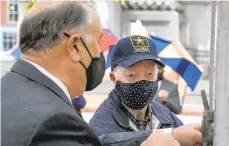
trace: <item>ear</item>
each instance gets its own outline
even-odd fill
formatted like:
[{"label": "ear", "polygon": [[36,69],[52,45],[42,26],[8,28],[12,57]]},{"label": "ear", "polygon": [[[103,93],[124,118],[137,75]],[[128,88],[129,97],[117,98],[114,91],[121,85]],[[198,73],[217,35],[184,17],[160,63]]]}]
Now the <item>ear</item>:
[{"label": "ear", "polygon": [[116,84],[116,80],[117,81],[114,73],[112,72],[109,73],[110,80],[111,80],[113,84]]},{"label": "ear", "polygon": [[80,34],[76,33],[78,34],[71,35],[67,42],[67,48],[66,48],[69,55],[72,60],[72,61],[77,62],[81,61],[80,60],[80,56],[78,50],[77,44],[79,44],[80,40]]}]

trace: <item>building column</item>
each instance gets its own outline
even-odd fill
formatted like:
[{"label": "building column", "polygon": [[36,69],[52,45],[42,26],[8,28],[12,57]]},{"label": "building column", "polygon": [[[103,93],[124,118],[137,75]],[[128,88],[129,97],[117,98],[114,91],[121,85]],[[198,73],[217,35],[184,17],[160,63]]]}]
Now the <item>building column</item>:
[{"label": "building column", "polygon": [[19,19],[17,20],[21,20],[25,17],[26,13],[26,8],[27,2],[19,1],[18,5],[19,15]]},{"label": "building column", "polygon": [[122,34],[124,37],[129,35],[131,34],[130,29],[130,24],[132,21],[141,20],[143,25],[149,33],[150,32],[155,32],[159,33],[157,35],[166,39],[170,40],[174,40],[179,41],[179,15],[177,12],[173,11],[148,11],[134,10],[136,11],[128,10],[124,10],[122,14],[122,20],[123,20],[121,25],[122,27]]},{"label": "building column", "polygon": [[19,33],[20,25],[22,21],[26,14],[26,8],[27,2],[21,1],[19,1],[18,4],[18,15],[19,15],[17,23],[17,37],[16,44],[19,45]]},{"label": "building column", "polygon": [[217,146],[228,146],[229,144],[229,112],[229,90],[228,92],[229,86],[229,67],[228,69],[229,60],[228,55],[229,57],[229,46],[228,48],[229,36],[228,34],[229,30],[229,13],[228,15],[229,3],[226,1],[222,1],[218,2],[217,0],[217,9],[216,24],[217,28],[216,49],[216,68],[215,73],[216,71],[215,86],[215,122],[214,141],[214,145]]},{"label": "building column", "polygon": [[17,24],[18,29],[18,31],[21,23],[21,22],[26,15],[26,8],[27,2],[19,1],[18,6],[18,10],[19,16]]},{"label": "building column", "polygon": [[121,20],[122,10],[120,2],[117,3],[113,1],[109,1],[108,3],[109,7],[109,18],[108,25],[111,30],[116,36],[116,37],[120,38],[121,36]]}]

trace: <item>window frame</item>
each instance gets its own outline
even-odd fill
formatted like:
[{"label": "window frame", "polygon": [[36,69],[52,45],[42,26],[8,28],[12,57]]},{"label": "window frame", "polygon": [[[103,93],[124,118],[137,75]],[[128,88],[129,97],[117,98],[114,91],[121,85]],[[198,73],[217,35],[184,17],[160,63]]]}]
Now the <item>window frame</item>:
[{"label": "window frame", "polygon": [[[0,51],[9,51],[4,49],[6,49],[4,46],[4,42],[5,42],[3,37],[4,35],[4,33],[15,33],[15,44],[12,44],[12,48],[17,42],[17,28],[13,27],[14,26],[8,27],[10,26],[3,26],[5,27],[0,27]],[[10,47],[9,50],[11,49]]]},{"label": "window frame", "polygon": [[[11,3],[9,2],[12,0],[7,0],[7,24],[17,24],[17,23],[19,19],[19,1],[18,0],[14,0],[17,2],[17,20],[15,21],[10,20],[10,11],[9,7]],[[15,14],[14,13],[14,15],[15,15]]]}]

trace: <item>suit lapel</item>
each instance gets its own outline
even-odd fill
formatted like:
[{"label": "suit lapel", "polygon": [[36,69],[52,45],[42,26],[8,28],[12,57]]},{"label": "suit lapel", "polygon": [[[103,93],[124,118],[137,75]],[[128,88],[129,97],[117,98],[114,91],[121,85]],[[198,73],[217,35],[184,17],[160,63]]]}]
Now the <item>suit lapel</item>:
[{"label": "suit lapel", "polygon": [[66,95],[59,86],[46,76],[42,73],[39,70],[29,63],[23,60],[19,59],[13,66],[11,69],[11,71],[19,74],[27,78],[44,86],[53,92],[66,102],[68,104],[72,107],[74,106],[70,103],[70,102],[67,96]]}]

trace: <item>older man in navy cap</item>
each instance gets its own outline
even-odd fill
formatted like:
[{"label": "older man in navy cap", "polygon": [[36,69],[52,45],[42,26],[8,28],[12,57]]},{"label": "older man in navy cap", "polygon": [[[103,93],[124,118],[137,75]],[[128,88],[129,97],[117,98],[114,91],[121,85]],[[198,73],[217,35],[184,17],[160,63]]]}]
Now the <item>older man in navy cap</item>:
[{"label": "older man in navy cap", "polygon": [[[111,54],[111,67],[110,80],[114,83],[115,87],[110,93],[108,97],[100,106],[90,121],[90,125],[98,136],[106,134],[126,132],[146,131],[160,129],[168,133],[173,133],[178,141],[186,140],[190,138],[185,138],[181,135],[196,135],[191,132],[192,130],[188,130],[186,126],[182,126],[183,124],[170,110],[153,100],[158,90],[158,80],[157,78],[158,66],[165,66],[158,59],[155,45],[152,40],[146,37],[137,35],[123,38],[113,47]],[[189,126],[193,130],[195,126]],[[197,133],[200,135],[199,130],[194,132]],[[181,128],[175,128],[181,126]]]}]

